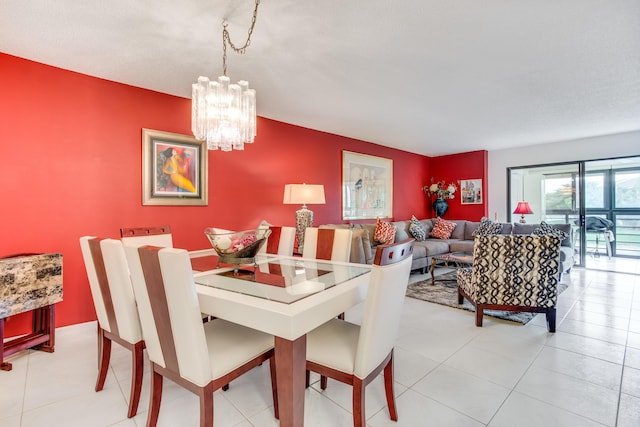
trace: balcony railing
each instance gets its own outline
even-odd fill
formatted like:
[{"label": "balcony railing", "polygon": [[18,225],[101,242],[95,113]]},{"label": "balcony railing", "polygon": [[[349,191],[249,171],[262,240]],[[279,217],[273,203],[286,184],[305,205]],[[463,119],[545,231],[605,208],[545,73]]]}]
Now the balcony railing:
[{"label": "balcony railing", "polygon": [[[613,233],[614,239],[611,243],[612,251],[612,256],[640,258],[640,212],[636,213],[614,213],[614,226]],[[577,223],[578,215],[570,213],[555,213],[546,216],[544,220],[550,224],[571,223],[574,229],[574,241],[576,249],[580,247],[579,235]],[[592,254],[597,250],[599,254],[606,254],[606,238],[604,233],[594,232],[586,232],[586,246],[587,254]],[[601,214],[594,214],[597,216],[606,216]]]}]

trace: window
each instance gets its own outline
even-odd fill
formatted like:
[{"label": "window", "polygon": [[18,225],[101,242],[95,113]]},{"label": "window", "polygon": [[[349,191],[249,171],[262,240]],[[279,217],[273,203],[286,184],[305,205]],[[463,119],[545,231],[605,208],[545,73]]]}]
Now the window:
[{"label": "window", "polygon": [[574,211],[576,207],[575,175],[572,173],[561,174],[545,175],[542,181],[544,197],[544,204],[545,212],[550,213],[566,213]]},{"label": "window", "polygon": [[620,209],[629,208],[640,209],[640,172],[636,170],[636,171],[614,171],[615,193],[615,208]]},{"label": "window", "polygon": [[605,174],[601,172],[595,173],[587,173],[585,177],[585,207],[588,209],[603,209],[606,207],[605,200]]}]

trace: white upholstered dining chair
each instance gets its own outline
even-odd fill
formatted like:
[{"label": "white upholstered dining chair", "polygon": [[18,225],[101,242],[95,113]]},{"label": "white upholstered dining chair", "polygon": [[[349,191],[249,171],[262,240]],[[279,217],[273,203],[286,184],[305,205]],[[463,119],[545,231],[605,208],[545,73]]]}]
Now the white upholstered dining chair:
[{"label": "white upholstered dining chair", "polygon": [[305,234],[302,258],[348,262],[350,258],[350,254],[352,237],[352,230],[348,229],[322,229],[314,227],[306,227]]},{"label": "white upholstered dining chair", "polygon": [[214,411],[214,391],[267,360],[270,360],[273,399],[276,419],[278,415],[277,391],[275,383],[274,340],[273,336],[220,319],[215,319],[205,323],[201,321],[199,305],[188,253],[183,249],[126,246],[125,250],[139,312],[143,332],[151,365],[151,396],[148,415],[147,426],[156,426],[161,403],[163,376],[197,395],[200,401],[200,426],[212,426]]},{"label": "white upholstered dining chair", "polygon": [[[162,247],[173,247],[173,240],[170,226],[167,225],[163,226],[137,227],[126,227],[120,229],[122,243],[126,246],[135,246],[150,245]],[[215,255],[214,248],[189,251],[190,258],[197,258]]]},{"label": "white upholstered dining chair", "polygon": [[126,227],[120,229],[121,239],[123,244],[136,246],[147,245],[151,245],[163,247],[173,247],[173,243],[172,234],[170,226],[153,226],[151,227]]},{"label": "white upholstered dining chair", "polygon": [[[95,388],[96,392],[103,389],[109,366],[112,340],[116,342],[132,352],[132,372],[131,385],[127,417],[132,417],[136,415],[141,392],[143,373],[143,352],[145,345],[143,338],[133,291],[127,270],[121,274],[114,272],[112,259],[107,259],[104,254],[105,250],[105,243],[110,239],[101,239],[90,236],[80,237],[80,244],[96,313],[98,320],[98,375]],[[122,245],[119,241],[115,241],[119,246],[122,251]]]},{"label": "white upholstered dining chair", "polygon": [[321,374],[321,389],[326,389],[328,377],[353,386],[352,399],[354,426],[365,427],[365,387],[383,370],[387,404],[392,420],[397,421],[397,413],[393,388],[393,346],[397,336],[412,260],[413,238],[391,245],[382,245],[377,248],[364,307],[361,326],[338,319],[333,319],[307,334],[307,386],[309,370]]},{"label": "white upholstered dining chair", "polygon": [[267,238],[267,240],[258,251],[258,254],[263,254],[291,256],[293,255],[296,229],[294,227],[284,226],[270,226],[268,227],[271,232]]}]

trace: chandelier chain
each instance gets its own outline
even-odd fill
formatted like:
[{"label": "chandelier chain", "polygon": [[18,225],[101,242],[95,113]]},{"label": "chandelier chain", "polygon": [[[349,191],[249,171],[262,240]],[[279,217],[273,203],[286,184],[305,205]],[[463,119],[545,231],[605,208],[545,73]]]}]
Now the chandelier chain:
[{"label": "chandelier chain", "polygon": [[246,52],[246,48],[250,45],[251,41],[251,37],[254,29],[257,17],[258,8],[261,0],[256,0],[251,23],[248,33],[247,39],[245,43],[242,47],[236,47],[231,40],[230,35],[227,29],[228,23],[227,25],[226,19],[223,23],[223,75],[226,76],[227,74],[227,43],[236,53],[243,54]]}]

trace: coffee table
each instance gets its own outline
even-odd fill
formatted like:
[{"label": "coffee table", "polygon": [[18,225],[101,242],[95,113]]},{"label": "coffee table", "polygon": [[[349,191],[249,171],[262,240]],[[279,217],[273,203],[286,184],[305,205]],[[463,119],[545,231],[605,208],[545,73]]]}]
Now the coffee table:
[{"label": "coffee table", "polygon": [[435,283],[435,279],[434,272],[436,266],[453,266],[457,269],[458,268],[468,267],[473,265],[473,254],[466,252],[454,252],[450,253],[433,256],[431,262],[431,267],[430,271],[432,280],[432,285],[436,284]]}]

